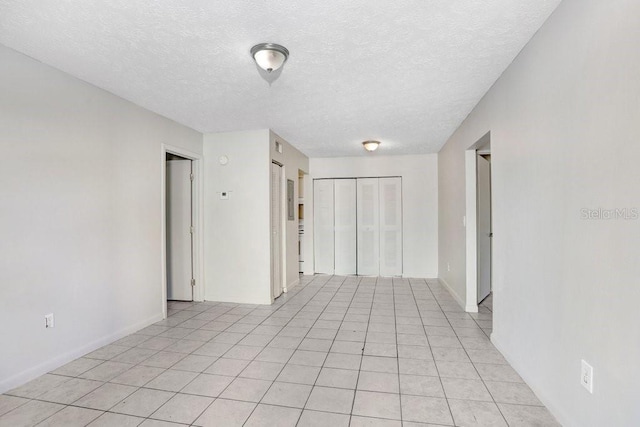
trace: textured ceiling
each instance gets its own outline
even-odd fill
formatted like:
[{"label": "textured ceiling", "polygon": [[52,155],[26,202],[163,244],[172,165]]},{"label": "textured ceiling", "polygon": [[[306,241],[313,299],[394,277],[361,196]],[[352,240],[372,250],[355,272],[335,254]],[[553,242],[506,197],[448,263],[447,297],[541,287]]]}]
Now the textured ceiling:
[{"label": "textured ceiling", "polygon": [[[158,113],[203,132],[214,132],[270,128],[311,157],[365,155],[360,142],[367,139],[381,139],[380,154],[436,153],[555,8],[561,0],[342,0],[304,1],[284,0],[237,1],[225,0],[0,0],[0,43],[35,58]],[[279,78],[269,84],[258,71],[249,54],[250,47],[263,41],[284,44],[292,53]]]}]

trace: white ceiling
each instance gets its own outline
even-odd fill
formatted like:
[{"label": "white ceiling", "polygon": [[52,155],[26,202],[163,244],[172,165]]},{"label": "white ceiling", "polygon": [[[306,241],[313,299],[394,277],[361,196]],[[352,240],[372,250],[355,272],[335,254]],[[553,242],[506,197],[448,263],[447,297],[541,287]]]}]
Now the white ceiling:
[{"label": "white ceiling", "polygon": [[[311,157],[365,155],[360,143],[367,139],[381,139],[380,154],[436,153],[560,2],[556,0],[327,0],[315,2],[300,0],[81,0],[0,0],[0,43],[24,53],[151,110],[205,133],[269,127]],[[292,53],[279,78],[270,85],[258,71],[249,54],[250,47],[263,41],[284,44]]]}]

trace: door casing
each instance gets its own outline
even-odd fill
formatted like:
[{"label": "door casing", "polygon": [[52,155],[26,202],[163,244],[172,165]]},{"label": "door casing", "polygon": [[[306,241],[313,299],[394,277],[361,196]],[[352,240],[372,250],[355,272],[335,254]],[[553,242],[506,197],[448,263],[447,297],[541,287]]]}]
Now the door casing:
[{"label": "door casing", "polygon": [[163,318],[167,318],[167,285],[166,252],[166,154],[174,154],[192,161],[192,172],[194,176],[192,193],[194,234],[193,235],[193,257],[195,285],[193,291],[193,301],[203,301],[205,293],[203,260],[204,256],[204,242],[202,236],[202,227],[204,215],[203,208],[204,193],[202,184],[204,176],[202,165],[202,155],[183,148],[161,143],[160,162],[161,176],[160,195],[161,227],[160,231],[161,241],[160,269],[161,273],[161,303]]}]

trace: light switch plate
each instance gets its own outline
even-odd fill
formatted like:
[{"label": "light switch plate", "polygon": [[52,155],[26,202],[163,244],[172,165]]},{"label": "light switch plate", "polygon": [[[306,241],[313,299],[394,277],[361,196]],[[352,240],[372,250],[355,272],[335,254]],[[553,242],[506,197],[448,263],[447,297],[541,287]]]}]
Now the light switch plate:
[{"label": "light switch plate", "polygon": [[581,384],[589,393],[593,394],[593,367],[583,360],[581,362],[581,376],[580,380]]}]

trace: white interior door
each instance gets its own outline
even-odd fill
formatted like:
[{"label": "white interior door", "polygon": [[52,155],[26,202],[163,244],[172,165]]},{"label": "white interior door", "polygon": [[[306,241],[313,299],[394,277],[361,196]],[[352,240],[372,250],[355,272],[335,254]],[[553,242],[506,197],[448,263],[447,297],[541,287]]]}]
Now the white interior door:
[{"label": "white interior door", "polygon": [[356,196],[356,179],[336,179],[334,182],[334,203],[335,239],[334,243],[335,251],[335,274],[340,275],[355,275],[357,271],[356,268],[357,257],[356,250],[357,235]]},{"label": "white interior door", "polygon": [[282,271],[282,214],[283,210],[282,203],[283,198],[282,193],[282,168],[279,164],[272,163],[271,168],[271,260],[271,276],[272,296],[274,299],[280,296],[283,288]]},{"label": "white interior door", "polygon": [[166,160],[166,212],[167,282],[167,299],[174,300],[193,301],[193,296],[192,280],[193,276],[192,259],[192,236],[191,232],[192,220],[192,203],[191,160]]},{"label": "white interior door", "polygon": [[477,258],[478,266],[477,271],[478,276],[477,280],[478,286],[478,303],[485,299],[491,291],[491,256],[492,246],[491,242],[492,238],[491,217],[491,193],[490,162],[485,158],[477,155]]},{"label": "white interior door", "polygon": [[379,204],[380,226],[380,276],[390,277],[391,276],[402,276],[402,182],[400,177],[379,178]]},{"label": "white interior door", "polygon": [[334,228],[334,179],[322,179],[320,180],[314,180],[314,203],[313,207],[314,211],[314,268],[316,273],[327,274],[334,274],[335,247]]},{"label": "white interior door", "polygon": [[380,272],[380,268],[379,257],[380,253],[379,224],[379,178],[357,178],[357,271],[358,275],[378,276]]}]

